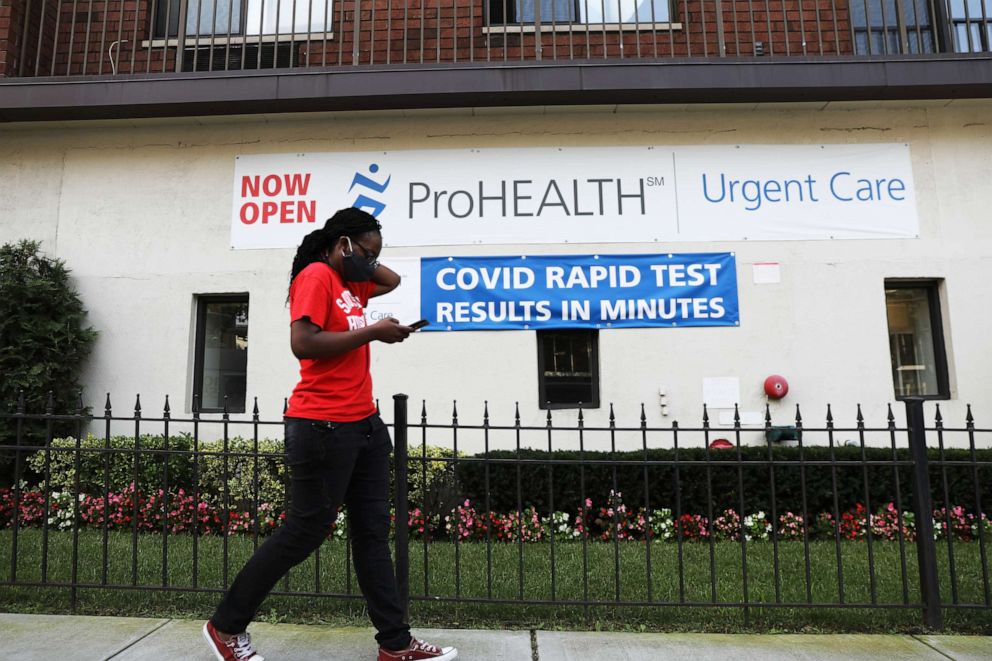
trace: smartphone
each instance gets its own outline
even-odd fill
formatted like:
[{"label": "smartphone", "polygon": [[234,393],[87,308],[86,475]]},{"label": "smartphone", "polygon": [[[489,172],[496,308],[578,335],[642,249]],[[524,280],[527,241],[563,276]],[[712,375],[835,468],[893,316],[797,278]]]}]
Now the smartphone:
[{"label": "smartphone", "polygon": [[415,331],[428,325],[429,325],[429,321],[425,319],[421,319],[409,325],[409,327]]}]

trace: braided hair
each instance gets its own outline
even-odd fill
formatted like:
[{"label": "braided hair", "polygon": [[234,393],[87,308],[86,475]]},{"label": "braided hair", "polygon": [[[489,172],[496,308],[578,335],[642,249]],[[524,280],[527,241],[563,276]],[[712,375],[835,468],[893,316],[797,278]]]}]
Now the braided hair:
[{"label": "braided hair", "polygon": [[306,268],[309,264],[323,260],[325,252],[333,246],[341,237],[345,236],[357,239],[366,234],[381,232],[381,226],[374,216],[359,209],[349,207],[338,211],[330,218],[326,222],[323,228],[315,230],[305,236],[297,250],[292,266],[290,284],[300,272]]}]

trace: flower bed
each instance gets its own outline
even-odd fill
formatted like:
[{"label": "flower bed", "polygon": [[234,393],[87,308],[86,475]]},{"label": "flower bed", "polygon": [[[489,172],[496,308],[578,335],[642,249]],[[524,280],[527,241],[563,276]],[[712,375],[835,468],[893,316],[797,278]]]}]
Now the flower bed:
[{"label": "flower bed", "polygon": [[[578,511],[543,515],[533,507],[507,513],[483,512],[467,499],[443,516],[411,507],[407,525],[412,539],[447,540],[465,542],[542,542],[554,537],[559,540],[684,542],[729,541],[761,541],[801,542],[805,539],[865,541],[870,530],[874,540],[916,540],[916,527],[914,513],[900,510],[891,501],[870,516],[861,503],[842,513],[837,524],[831,513],[821,512],[806,527],[803,516],[790,511],[778,516],[777,527],[765,511],[741,515],[731,508],[723,511],[711,521],[704,514],[684,513],[678,517],[669,509],[627,508],[618,492],[604,505],[597,508],[589,498]],[[18,499],[18,525],[23,528],[41,528],[46,517],[50,528],[67,530],[76,522],[81,528],[133,530],[144,533],[195,534],[208,535],[267,534],[280,526],[286,515],[281,503],[261,502],[256,509],[224,508],[202,499],[198,501],[183,488],[167,494],[161,490],[146,493],[131,486],[105,495],[80,494],[77,513],[70,492],[52,492],[47,500],[43,491],[24,487],[17,497],[13,489],[0,489],[0,527],[13,527],[15,495]],[[951,538],[965,542],[977,540],[980,533],[979,517],[961,506],[933,510],[935,539]],[[346,538],[347,518],[342,510],[328,536]],[[986,535],[992,535],[992,521],[984,513],[980,519]]]}]

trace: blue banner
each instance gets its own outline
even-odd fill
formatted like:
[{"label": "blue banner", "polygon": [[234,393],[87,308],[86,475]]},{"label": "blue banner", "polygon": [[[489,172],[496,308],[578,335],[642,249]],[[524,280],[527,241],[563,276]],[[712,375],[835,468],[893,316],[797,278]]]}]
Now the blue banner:
[{"label": "blue banner", "polygon": [[738,295],[734,253],[687,253],[675,254],[593,255],[553,255],[501,257],[426,257],[421,260],[421,314],[432,323],[424,331],[467,330],[514,330],[564,328],[613,328],[703,326],[734,326],[739,324]]}]

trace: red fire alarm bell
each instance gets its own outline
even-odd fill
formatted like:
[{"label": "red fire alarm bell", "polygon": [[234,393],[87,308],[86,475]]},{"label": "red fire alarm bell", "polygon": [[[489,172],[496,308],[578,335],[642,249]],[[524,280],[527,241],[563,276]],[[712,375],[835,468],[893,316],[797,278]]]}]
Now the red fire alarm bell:
[{"label": "red fire alarm bell", "polygon": [[789,386],[785,378],[779,375],[770,375],[764,382],[764,390],[767,396],[772,399],[780,399],[784,397],[788,394]]}]

